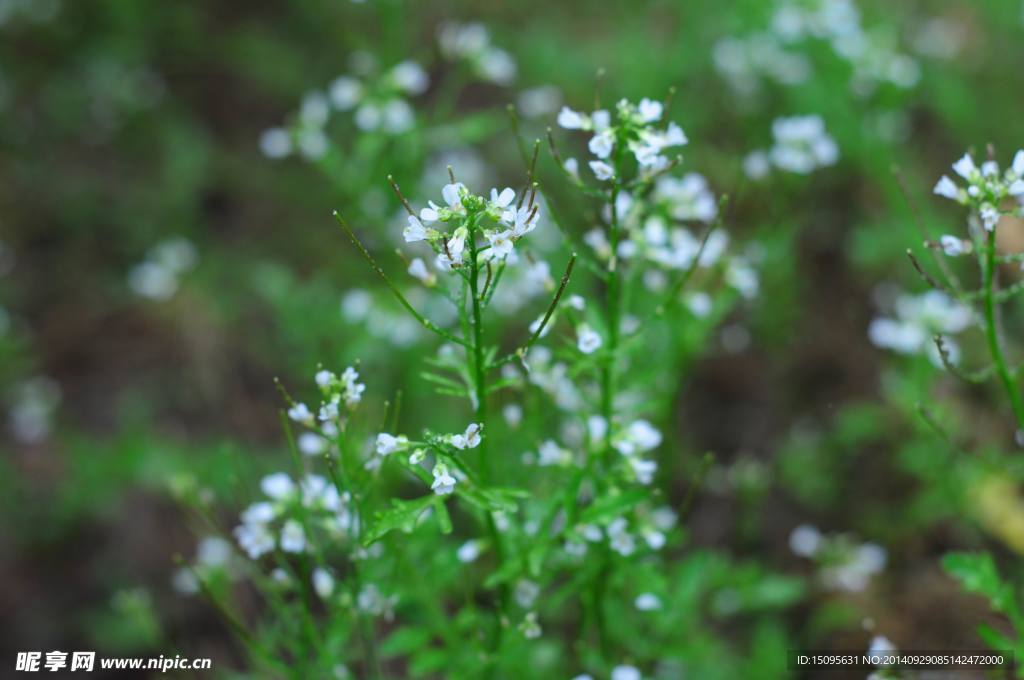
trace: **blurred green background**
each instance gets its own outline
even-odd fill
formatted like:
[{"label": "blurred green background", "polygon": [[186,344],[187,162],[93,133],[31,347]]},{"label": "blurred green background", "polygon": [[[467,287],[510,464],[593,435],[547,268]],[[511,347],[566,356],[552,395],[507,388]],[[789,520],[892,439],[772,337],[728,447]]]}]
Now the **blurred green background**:
[{"label": "blurred green background", "polygon": [[[923,357],[899,357],[872,346],[866,330],[894,286],[924,290],[903,254],[923,241],[893,171],[896,166],[931,237],[960,229],[959,211],[930,195],[933,183],[966,148],[991,143],[1005,164],[1022,142],[1024,9],[1018,0],[888,2],[860,0],[856,17],[872,43],[859,62],[818,37],[782,45],[804,65],[785,65],[763,45],[738,66],[727,42],[770,34],[779,2],[573,0],[565,3],[306,0],[302,2],[145,3],[128,0],[0,0],[0,403],[7,414],[0,447],[0,658],[25,649],[91,649],[208,655],[227,666],[241,659],[228,631],[204,602],[174,592],[174,554],[192,555],[195,538],[172,490],[195,483],[219,496],[228,513],[244,504],[248,486],[285,456],[273,379],[304,386],[319,362],[338,367],[355,361],[380,396],[404,388],[411,403],[429,392],[416,378],[416,337],[331,220],[339,208],[387,263],[401,222],[385,179],[390,172],[416,202],[436,197],[448,162],[486,188],[519,182],[524,170],[505,106],[516,105],[524,137],[542,136],[562,104],[588,109],[598,84],[605,99],[659,97],[677,87],[671,115],[688,133],[684,167],[704,174],[716,192],[730,195],[725,229],[760,252],[761,296],[731,312],[723,329],[699,334],[675,391],[672,436],[718,456],[689,520],[692,543],[807,577],[811,568],[786,543],[793,526],[808,523],[885,545],[890,560],[877,588],[851,596],[815,591],[780,619],[787,638],[804,646],[862,648],[865,616],[908,648],[981,647],[973,628],[987,616],[984,603],[961,593],[937,563],[948,549],[987,546],[1013,569],[1020,538],[978,504],[978,481],[1013,448],[1005,408],[984,389],[961,387]],[[408,58],[424,66],[430,85],[408,99],[416,122],[402,133],[360,130],[349,113],[334,111],[321,127],[317,101],[340,74],[364,73],[366,83]],[[769,146],[774,118],[819,113],[839,147],[839,163],[806,176],[777,173],[755,182],[742,171],[746,154]],[[492,52],[454,57],[437,39],[450,22],[481,23],[515,70]],[[939,438],[916,412],[919,401],[938,411],[968,455]],[[540,177],[555,198],[567,193],[544,152]],[[281,140],[265,133],[283,126],[295,151],[280,159]],[[1015,477],[1004,506],[1015,509]]]}]

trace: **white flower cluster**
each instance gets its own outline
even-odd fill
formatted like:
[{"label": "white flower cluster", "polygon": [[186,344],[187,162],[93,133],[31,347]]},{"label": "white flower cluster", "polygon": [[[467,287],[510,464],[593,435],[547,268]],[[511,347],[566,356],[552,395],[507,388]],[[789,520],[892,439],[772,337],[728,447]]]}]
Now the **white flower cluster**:
[{"label": "white flower cluster", "polygon": [[889,34],[883,30],[867,30],[863,27],[859,10],[852,0],[781,0],[776,2],[769,29],[741,38],[730,37],[720,40],[713,48],[714,65],[738,94],[749,96],[757,91],[762,77],[784,85],[794,85],[807,81],[812,75],[811,61],[799,51],[801,43],[810,40],[825,41],[837,57],[848,62],[853,67],[852,90],[859,96],[869,95],[883,82],[902,88],[911,88],[920,80],[920,67],[913,58],[900,52]]},{"label": "white flower cluster", "polygon": [[143,262],[134,266],[128,274],[128,284],[137,295],[156,300],[166,300],[172,298],[179,288],[180,277],[195,266],[197,259],[196,250],[192,243],[183,237],[177,237],[161,242],[152,248]]},{"label": "white flower cluster", "polygon": [[[535,229],[539,218],[539,204],[535,202],[535,194],[531,194],[529,201],[516,202],[516,192],[509,187],[500,191],[492,189],[489,198],[472,194],[463,183],[447,183],[442,189],[442,197],[446,205],[440,206],[431,201],[418,215],[410,214],[403,235],[408,243],[426,241],[436,253],[435,265],[440,271],[448,272],[463,265],[471,232],[467,222],[473,219],[487,242],[480,245],[480,255],[485,260],[504,260],[513,253],[514,245],[518,240]],[[450,223],[457,225],[451,233],[440,232],[435,226]]]},{"label": "white flower cluster", "polygon": [[651,484],[658,467],[655,461],[642,459],[640,455],[661,445],[663,435],[648,421],[641,419],[635,421],[612,436],[612,445],[618,452],[624,456],[634,477],[639,484],[647,485]]},{"label": "white flower cluster", "polygon": [[265,156],[275,159],[289,157],[296,149],[305,159],[314,160],[323,157],[329,149],[329,143],[325,130],[333,109],[342,112],[352,111],[354,124],[364,132],[382,131],[387,134],[396,135],[409,131],[415,123],[414,111],[407,98],[423,94],[429,87],[429,75],[416,61],[406,60],[395,65],[382,75],[373,77],[376,66],[371,57],[358,67],[364,77],[348,74],[340,76],[329,85],[326,92],[315,91],[306,94],[291,126],[266,129],[261,135],[260,147]]},{"label": "white flower cluster", "polygon": [[485,26],[477,22],[467,23],[448,22],[441,25],[438,32],[438,40],[442,53],[449,59],[466,61],[479,77],[500,85],[508,85],[515,79],[517,72],[516,63],[509,53],[491,44],[489,32]]},{"label": "white flower cluster", "polygon": [[[405,348],[412,346],[425,336],[424,328],[395,303],[392,295],[360,288],[348,289],[342,297],[340,305],[341,316],[349,323],[361,325],[374,340],[396,347]],[[457,311],[443,298],[430,294],[420,286],[412,286],[404,291],[404,295],[414,307],[423,311],[426,316],[443,328],[457,320]],[[429,271],[421,258],[414,258],[410,264],[410,274],[419,279],[420,274],[432,283],[436,283],[436,276]]]},{"label": "white flower cluster", "polygon": [[772,129],[774,144],[768,151],[756,150],[747,155],[744,161],[744,171],[751,179],[760,179],[767,175],[773,166],[778,169],[799,174],[808,174],[816,169],[835,164],[839,156],[838,147],[835,141],[826,131],[823,119],[815,114],[779,118],[773,121]]},{"label": "white flower cluster", "polygon": [[350,534],[355,520],[353,512],[349,507],[350,499],[347,493],[342,496],[333,484],[320,475],[308,474],[297,484],[288,474],[281,472],[263,477],[260,488],[268,499],[254,503],[241,513],[241,524],[233,530],[236,539],[243,550],[254,560],[278,547],[284,552],[303,553],[307,548],[308,539],[303,523],[295,519],[299,507],[309,526],[316,525],[332,536],[339,538]]},{"label": "white flower cluster", "polygon": [[823,535],[816,527],[804,524],[795,528],[790,534],[789,543],[791,549],[796,555],[815,560],[820,569],[819,576],[825,586],[831,589],[853,592],[860,592],[866,588],[872,577],[883,570],[887,561],[887,554],[884,548],[874,543],[857,543],[845,534],[833,535]]},{"label": "white flower cluster", "polygon": [[[594,132],[587,146],[597,160],[590,161],[589,166],[598,180],[607,181],[614,179],[615,169],[608,161],[614,157],[618,145],[623,145],[631,152],[644,173],[653,174],[666,168],[670,160],[663,154],[667,149],[685,145],[688,141],[682,129],[672,121],[663,130],[655,126],[663,116],[664,108],[661,102],[645,98],[635,105],[624,98],[617,103],[615,121],[608,110],[598,110],[588,115],[563,106],[557,117],[558,124],[565,129]],[[565,162],[570,171],[577,166],[574,159]]]},{"label": "white flower cluster", "polygon": [[[966,188],[960,187],[946,175],[942,176],[934,188],[935,194],[951,199],[976,211],[985,229],[989,231],[993,230],[1004,212],[1001,207],[1004,200],[1011,197],[1024,204],[1024,150],[1018,150],[1014,157],[1011,166],[1001,173],[998,163],[994,160],[985,161],[978,167],[969,153],[965,153],[952,167],[955,173],[967,182]],[[962,254],[953,241],[944,238],[943,249],[949,256]]]},{"label": "white flower cluster", "polygon": [[[627,191],[621,191],[617,199],[617,211],[624,231],[616,252],[618,259],[624,261],[639,257],[664,269],[682,271],[689,269],[698,257],[697,266],[707,269],[716,266],[725,258],[726,283],[748,299],[755,297],[759,291],[759,276],[753,265],[754,255],[728,254],[729,235],[720,229],[712,232],[701,250],[701,240],[686,227],[672,225],[676,221],[712,221],[717,214],[717,203],[704,178],[696,173],[689,173],[680,179],[665,175],[656,182],[649,201],[635,201]],[[611,258],[611,248],[603,229],[596,227],[584,234],[583,240],[601,261]],[[644,283],[652,292],[664,289],[669,284],[663,273],[651,270],[645,273]],[[698,311],[702,308],[708,307],[698,303]]]},{"label": "white flower cluster", "polygon": [[613,551],[623,556],[627,557],[635,553],[638,547],[638,535],[648,549],[656,551],[664,547],[667,541],[665,534],[675,526],[678,518],[674,511],[666,506],[644,513],[640,513],[632,522],[624,517],[618,517],[611,520],[602,527],[594,524],[580,524],[568,536],[565,549],[568,554],[577,558],[582,557],[587,553],[587,543],[600,543],[606,540]]},{"label": "white flower cluster", "polygon": [[[408,450],[411,444],[407,436],[387,433],[379,433],[375,440],[376,457],[369,462],[368,467],[377,467],[384,458],[394,453]],[[452,473],[445,462],[439,459],[434,462],[432,470],[433,480],[430,488],[438,495],[447,495],[453,493],[458,480]],[[448,435],[442,439],[456,450],[465,450],[477,448],[482,440],[481,432],[483,426],[478,423],[470,423],[462,433]],[[416,448],[409,457],[409,464],[414,465],[421,464],[426,456],[424,449]]]},{"label": "white flower cluster", "polygon": [[959,348],[955,341],[946,336],[963,331],[974,322],[974,315],[971,309],[941,291],[931,290],[919,295],[897,294],[893,304],[895,317],[881,316],[874,318],[868,328],[869,338],[875,346],[904,354],[919,354],[923,350],[936,366],[942,367],[941,358],[932,338],[936,334],[943,334],[943,343],[948,351],[950,362],[955,364],[959,357]]},{"label": "white flower cluster", "polygon": [[339,375],[323,368],[315,374],[314,379],[321,393],[322,399],[315,413],[303,402],[296,402],[288,410],[288,417],[295,422],[305,426],[311,430],[300,434],[297,439],[297,445],[302,454],[311,456],[320,455],[327,451],[331,444],[331,439],[339,434],[339,420],[343,417],[342,406],[350,412],[360,403],[366,385],[359,382],[359,373],[350,365]]},{"label": "white flower cluster", "polygon": [[[566,411],[577,411],[584,405],[584,399],[570,374],[570,367],[562,361],[553,361],[554,356],[549,348],[536,344],[529,352],[526,362],[529,367],[528,378],[530,383],[538,387],[550,397],[558,407]],[[515,372],[510,369],[507,377],[513,377]]]}]

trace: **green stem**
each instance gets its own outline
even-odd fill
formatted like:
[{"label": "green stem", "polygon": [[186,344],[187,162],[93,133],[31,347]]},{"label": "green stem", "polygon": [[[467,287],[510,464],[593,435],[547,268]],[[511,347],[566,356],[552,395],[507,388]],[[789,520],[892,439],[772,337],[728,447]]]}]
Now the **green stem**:
[{"label": "green stem", "polygon": [[995,230],[988,232],[983,265],[983,305],[986,339],[996,372],[1009,398],[1019,428],[1024,428],[1024,401],[1009,371],[1001,345],[998,332],[995,301],[996,271],[996,253]]},{"label": "green stem", "polygon": [[[469,230],[470,271],[469,282],[471,299],[472,347],[474,369],[475,407],[475,418],[485,435],[479,445],[481,480],[483,486],[489,485],[492,478],[492,463],[487,453],[487,400],[486,367],[483,342],[483,329],[482,302],[478,287],[479,271],[476,221],[472,219],[466,223]],[[492,650],[496,655],[501,648],[508,598],[508,586],[502,585],[499,590],[495,632],[492,644]],[[504,551],[493,513],[487,512],[484,517],[490,540],[493,546],[498,570],[504,566]]]}]

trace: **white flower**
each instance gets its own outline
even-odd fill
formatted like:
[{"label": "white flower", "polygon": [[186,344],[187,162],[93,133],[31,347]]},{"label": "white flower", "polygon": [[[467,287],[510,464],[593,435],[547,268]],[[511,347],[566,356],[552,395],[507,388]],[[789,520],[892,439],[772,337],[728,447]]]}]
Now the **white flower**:
[{"label": "white flower", "polygon": [[685,133],[679,125],[671,121],[667,127],[663,141],[665,147],[682,146],[686,145],[688,143],[688,139]]},{"label": "white flower", "polygon": [[585,308],[585,299],[581,296],[577,294],[572,294],[568,299],[566,304],[571,308],[582,312]]},{"label": "white flower", "polygon": [[422,222],[415,215],[408,215],[408,224],[403,231],[404,240],[409,243],[422,241],[428,239],[428,233]]},{"label": "white flower", "polygon": [[428,286],[432,286],[436,281],[436,276],[429,271],[425,263],[421,258],[414,258],[410,263],[407,272],[412,276]]},{"label": "white flower", "polygon": [[294,520],[288,520],[283,526],[280,538],[280,546],[283,551],[294,553],[301,553],[305,550],[306,544],[306,537],[301,524]]},{"label": "white flower", "polygon": [[300,402],[295,404],[289,408],[287,413],[290,419],[297,422],[305,424],[311,424],[313,420],[313,415],[306,404]]},{"label": "white flower", "polygon": [[467,427],[463,434],[451,435],[451,444],[456,448],[462,450],[475,448],[480,444],[481,440],[480,432],[482,425],[475,423],[471,423]]},{"label": "white flower", "polygon": [[648,461],[637,458],[629,458],[628,461],[639,483],[645,485],[651,484],[658,467],[656,461]]},{"label": "white flower", "polygon": [[377,454],[383,456],[389,455],[394,452],[403,450],[408,447],[408,439],[403,435],[398,435],[397,437],[387,433],[378,433],[375,445]]},{"label": "white flower", "polygon": [[961,158],[952,165],[952,169],[959,175],[970,182],[974,176],[979,171],[969,153],[965,153]]},{"label": "white flower", "polygon": [[652,593],[643,593],[635,599],[634,604],[637,609],[641,611],[651,611],[660,609],[662,606],[660,599]]},{"label": "white flower", "polygon": [[636,547],[634,538],[628,531],[628,524],[626,520],[620,517],[614,520],[608,525],[607,530],[610,541],[610,545],[613,550],[623,556],[629,556],[634,552]]},{"label": "white flower", "polygon": [[610,680],[642,680],[642,674],[636,667],[629,665],[618,665],[611,670]]},{"label": "white flower", "polygon": [[286,473],[280,472],[265,476],[261,481],[261,488],[265,495],[275,500],[281,500],[290,496],[295,492],[295,485],[292,479]]},{"label": "white flower", "polygon": [[334,374],[327,370],[319,370],[315,376],[315,381],[318,386],[322,388],[328,387],[334,379]]},{"label": "white flower", "polygon": [[557,122],[560,127],[567,129],[583,129],[589,122],[586,116],[563,105],[557,117]]},{"label": "white flower", "polygon": [[321,598],[326,599],[330,597],[334,590],[335,583],[333,577],[330,572],[323,568],[318,567],[313,570],[312,577],[313,586],[315,591]]},{"label": "white flower", "polygon": [[506,404],[502,410],[503,417],[509,426],[515,428],[521,423],[523,416],[523,408],[518,404]]},{"label": "white flower", "polygon": [[326,123],[329,116],[329,105],[327,97],[319,92],[310,92],[304,96],[300,106],[299,117],[303,125],[315,128],[321,127]]},{"label": "white flower", "polygon": [[518,209],[510,209],[505,211],[502,216],[502,222],[506,224],[512,228],[512,234],[516,239],[535,229],[539,219],[539,207],[535,205],[534,207],[524,206]]},{"label": "white flower", "polygon": [[429,85],[429,78],[426,72],[419,64],[412,60],[405,60],[394,66],[391,71],[390,76],[396,85],[410,95],[416,95],[424,93]]},{"label": "white flower", "polygon": [[329,87],[329,96],[332,103],[338,110],[345,111],[352,109],[361,99],[363,95],[363,85],[357,79],[350,76],[340,76]]},{"label": "white flower", "polygon": [[413,109],[404,99],[396,98],[388,101],[384,106],[382,113],[382,128],[387,132],[394,134],[399,134],[405,132],[413,127],[415,120]]},{"label": "white flower", "polygon": [[241,548],[254,560],[274,549],[275,542],[274,538],[265,523],[245,523],[235,528],[234,533]]},{"label": "white flower", "polygon": [[571,453],[561,447],[553,440],[548,439],[539,446],[537,463],[542,466],[563,465],[568,465],[571,461]]},{"label": "white flower", "polygon": [[496,188],[491,188],[490,206],[501,214],[511,205],[515,198],[515,191],[507,187],[499,193]]},{"label": "white flower", "polygon": [[291,137],[287,130],[280,128],[269,128],[262,133],[260,137],[259,144],[261,152],[270,159],[278,159],[286,157],[292,152],[292,142]]},{"label": "white flower", "polygon": [[314,456],[322,454],[327,450],[328,442],[325,438],[317,434],[311,432],[301,433],[297,439],[297,445],[300,452],[308,456]]},{"label": "white flower", "polygon": [[463,208],[461,201],[462,199],[462,194],[467,188],[461,183],[448,183],[442,189],[442,197],[451,209],[455,210]]},{"label": "white flower", "polygon": [[884,636],[879,635],[872,638],[867,651],[868,656],[883,656],[892,654],[896,652],[897,648],[893,642]]},{"label": "white flower", "polygon": [[755,150],[746,155],[743,161],[743,170],[745,175],[752,180],[758,180],[763,178],[769,174],[771,167],[770,159],[768,153],[763,150]]},{"label": "white flower", "polygon": [[933,190],[934,194],[954,200],[960,200],[960,189],[948,176],[943,175],[938,181]]},{"label": "white flower", "polygon": [[265,501],[250,504],[241,514],[242,524],[265,524],[273,520],[277,512],[272,504]]},{"label": "white flower", "polygon": [[521,631],[526,639],[538,639],[542,634],[542,629],[537,619],[537,616],[535,612],[528,612],[519,627]]},{"label": "white flower", "polygon": [[438,495],[445,495],[453,493],[457,481],[454,477],[450,475],[447,466],[443,463],[437,463],[432,472],[434,480],[430,488]]},{"label": "white flower", "polygon": [[979,215],[982,221],[984,228],[989,231],[993,231],[1000,218],[1000,213],[994,206],[988,203],[984,203],[979,210]]},{"label": "white flower", "polygon": [[465,245],[466,234],[458,229],[453,236],[449,238],[446,245],[447,251],[454,263],[461,263]]},{"label": "white flower", "polygon": [[457,557],[460,562],[465,563],[472,563],[479,557],[482,545],[480,541],[476,540],[469,540],[457,549]]},{"label": "white flower", "polygon": [[574,158],[570,157],[565,160],[563,164],[563,167],[568,174],[578,180],[579,178],[579,168],[578,161]]},{"label": "white flower", "polygon": [[525,609],[531,608],[539,596],[541,591],[540,586],[536,583],[527,579],[522,579],[517,582],[514,590],[514,594],[517,604]]},{"label": "white flower", "polygon": [[611,180],[614,176],[614,170],[609,164],[603,161],[590,161],[589,165],[595,176],[598,180],[603,181]]},{"label": "white flower", "polygon": [[816,115],[809,115],[775,119],[772,128],[775,143],[769,153],[770,158],[774,165],[781,169],[796,173],[807,174],[816,168],[834,164],[838,157],[838,148],[834,140],[826,133],[823,119]]},{"label": "white flower", "polygon": [[606,130],[593,136],[588,145],[589,150],[596,156],[601,159],[606,159],[610,155],[614,148],[614,138],[610,130]]},{"label": "white flower", "polygon": [[602,337],[588,325],[584,323],[577,328],[577,345],[579,350],[585,354],[590,354],[597,350],[602,344]]},{"label": "white flower", "polygon": [[661,102],[655,101],[648,98],[643,98],[639,103],[638,110],[641,120],[645,123],[650,123],[658,121],[661,117],[663,112],[663,106]]},{"label": "white flower", "polygon": [[629,456],[656,448],[662,441],[662,434],[648,421],[641,419],[630,424],[626,430],[618,435],[613,443],[614,448],[624,455]]},{"label": "white flower", "polygon": [[504,259],[513,252],[514,245],[512,239],[514,233],[510,230],[506,230],[499,232],[491,232],[486,234],[486,237],[491,246],[490,253],[493,258]]},{"label": "white flower", "polygon": [[940,244],[943,251],[947,256],[956,257],[964,254],[969,251],[967,245],[963,239],[950,235],[943,235],[940,239]]},{"label": "white flower", "polygon": [[804,557],[810,558],[817,554],[823,542],[821,534],[816,527],[806,524],[802,524],[793,529],[789,537],[789,545],[794,554]]}]

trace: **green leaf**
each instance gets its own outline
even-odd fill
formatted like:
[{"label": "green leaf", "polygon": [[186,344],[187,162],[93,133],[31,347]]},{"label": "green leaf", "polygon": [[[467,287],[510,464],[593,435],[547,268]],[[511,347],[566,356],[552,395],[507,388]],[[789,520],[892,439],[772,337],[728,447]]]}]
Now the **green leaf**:
[{"label": "green leaf", "polygon": [[379,650],[384,658],[407,655],[427,647],[433,634],[426,628],[408,626],[397,629],[380,644]]},{"label": "green leaf", "polygon": [[942,559],[943,568],[961,583],[965,590],[986,597],[996,611],[1007,614],[1015,608],[1013,588],[1001,579],[991,554],[987,553],[950,553]]},{"label": "green leaf", "polygon": [[405,500],[393,499],[391,509],[376,514],[363,540],[364,547],[370,545],[392,531],[401,530],[407,533],[411,532],[414,527],[419,516],[434,502],[435,494],[431,494],[415,500]]},{"label": "green leaf", "polygon": [[434,499],[434,506],[441,532],[444,534],[448,534],[452,532],[453,528],[450,516],[447,509],[444,497],[435,494]]},{"label": "green leaf", "polygon": [[635,506],[647,497],[650,493],[645,489],[633,489],[616,495],[611,495],[600,498],[580,513],[579,521],[583,523],[602,523],[617,518]]},{"label": "green leaf", "polygon": [[1013,650],[1015,646],[1012,640],[992,628],[986,624],[979,624],[977,631],[978,635],[989,648],[995,651],[1009,651]]}]

